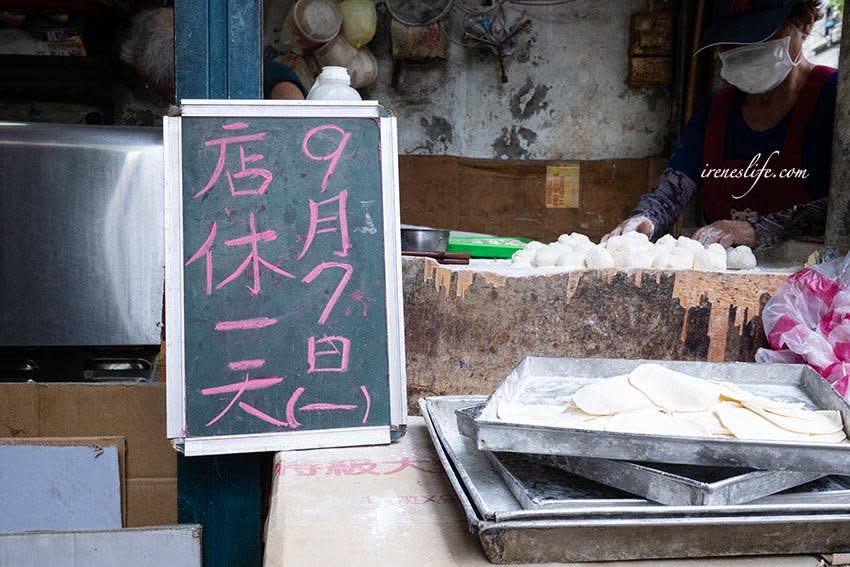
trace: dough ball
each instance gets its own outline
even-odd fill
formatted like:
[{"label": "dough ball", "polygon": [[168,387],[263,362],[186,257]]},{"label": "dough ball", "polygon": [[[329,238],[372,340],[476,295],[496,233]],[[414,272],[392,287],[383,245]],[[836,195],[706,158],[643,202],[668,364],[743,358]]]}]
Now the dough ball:
[{"label": "dough ball", "polygon": [[631,242],[635,242],[639,244],[645,244],[649,243],[649,236],[641,232],[634,231],[623,234],[623,237],[627,240]]},{"label": "dough ball", "polygon": [[586,244],[593,245],[593,243],[588,236],[580,233],[573,232],[569,236],[571,242],[574,246],[580,244]]},{"label": "dough ball", "polygon": [[560,267],[573,268],[585,268],[585,255],[583,254],[572,251],[568,251],[563,253],[557,258],[556,265]]},{"label": "dough ball", "polygon": [[615,264],[614,260],[609,251],[605,248],[601,246],[595,246],[588,251],[585,262],[587,267],[591,269],[602,269],[613,268]]},{"label": "dough ball", "polygon": [[727,254],[727,265],[729,269],[744,270],[757,268],[757,260],[751,248],[747,246],[738,246],[729,250]]},{"label": "dough ball", "polygon": [[690,251],[694,255],[704,250],[703,245],[699,242],[695,240],[689,238],[685,236],[680,236],[677,240],[676,247],[685,249]]},{"label": "dough ball", "polygon": [[705,248],[708,251],[712,251],[717,254],[721,253],[726,254],[726,249],[721,244],[717,243],[713,243],[711,244]]},{"label": "dough ball", "polygon": [[694,269],[706,271],[721,271],[726,270],[727,261],[727,256],[725,250],[721,245],[720,250],[710,247],[699,253],[694,256]]},{"label": "dough ball", "polygon": [[560,243],[565,244],[570,244],[571,240],[571,236],[568,234],[563,234],[558,237],[557,241]]},{"label": "dough ball", "polygon": [[658,239],[655,244],[658,247],[662,247],[667,249],[671,249],[675,247],[677,242],[676,238],[669,234],[665,234],[665,235]]},{"label": "dough ball", "polygon": [[604,244],[604,246],[609,252],[613,252],[617,250],[621,247],[626,246],[628,243],[625,238],[621,235],[611,236]]},{"label": "dough ball", "polygon": [[528,259],[530,263],[534,256],[533,252],[523,249],[515,251],[511,258],[513,262],[522,259]]},{"label": "dough ball", "polygon": [[686,249],[676,247],[658,257],[653,264],[653,267],[657,269],[668,269],[677,270],[692,269],[694,264],[694,254],[690,251]]},{"label": "dough ball", "polygon": [[644,245],[634,245],[621,248],[611,255],[614,258],[616,267],[626,269],[651,269],[655,258],[654,249],[648,242]]},{"label": "dough ball", "polygon": [[536,241],[532,241],[526,244],[524,249],[529,251],[534,252],[546,246],[542,242]]},{"label": "dough ball", "polygon": [[548,246],[539,249],[535,254],[533,262],[533,265],[539,267],[550,267],[555,266],[559,256],[560,256],[560,252],[557,248]]}]

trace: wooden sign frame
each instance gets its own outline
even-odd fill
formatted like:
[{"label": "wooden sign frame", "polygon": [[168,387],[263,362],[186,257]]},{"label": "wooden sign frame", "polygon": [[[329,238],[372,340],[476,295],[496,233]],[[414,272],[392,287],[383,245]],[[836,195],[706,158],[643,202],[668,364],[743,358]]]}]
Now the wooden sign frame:
[{"label": "wooden sign frame", "polygon": [[[179,116],[164,118],[166,263],[166,313],[167,435],[177,449],[188,456],[364,445],[386,444],[405,433],[407,418],[407,406],[401,274],[400,224],[397,135],[396,122],[377,102],[282,101],[183,100]],[[383,215],[384,256],[389,378],[390,425],[216,436],[187,436],[185,345],[184,340],[184,263],[186,256],[183,239],[183,186],[182,121],[183,117],[240,118],[310,118],[323,119],[364,118],[373,119],[379,124]]]}]

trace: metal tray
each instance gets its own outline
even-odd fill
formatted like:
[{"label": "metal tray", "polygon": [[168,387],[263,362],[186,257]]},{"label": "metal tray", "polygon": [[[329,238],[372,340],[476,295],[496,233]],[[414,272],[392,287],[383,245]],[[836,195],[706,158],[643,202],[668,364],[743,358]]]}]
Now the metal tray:
[{"label": "metal tray", "polygon": [[[602,561],[743,555],[842,553],[850,551],[850,503],[826,504],[827,496],[815,498],[802,497],[802,502],[785,504],[751,504],[740,506],[665,506],[648,503],[632,505],[614,501],[604,494],[575,490],[569,503],[558,509],[525,510],[513,496],[484,453],[458,431],[455,410],[485,402],[484,396],[447,396],[421,399],[420,407],[438,456],[464,510],[473,533],[477,534],[488,557],[493,563]],[[585,479],[572,476],[564,485],[566,491]]]},{"label": "metal tray", "polygon": [[[492,463],[518,501],[527,509],[560,508],[574,498],[574,493],[577,488],[594,494],[603,493],[630,505],[648,504],[647,500],[617,489],[613,484],[596,482],[583,475],[578,475],[586,484],[577,483],[572,472],[550,464],[546,458],[515,453],[488,453]],[[850,478],[842,476],[829,476],[796,485],[786,490],[757,499],[747,500],[755,504],[780,504],[821,502],[826,503],[850,503]],[[723,494],[719,497],[704,503],[691,504],[698,506],[718,506],[736,504],[723,502]],[[565,492],[562,488],[566,483],[570,488]],[[635,467],[640,466],[632,463],[623,463]],[[673,502],[669,505],[688,505]],[[734,479],[750,475],[737,475]],[[739,481],[743,486],[749,481]],[[588,463],[592,459],[581,459]],[[757,480],[747,480],[757,484]],[[714,484],[722,484],[724,479]],[[691,478],[684,479],[693,482]]]},{"label": "metal tray", "polygon": [[[501,401],[517,404],[549,404],[566,403],[579,388],[601,378],[625,374],[646,361],[614,359],[573,359],[528,357],[509,375],[491,395],[476,423],[475,438],[479,449],[500,452],[514,452],[604,458],[617,460],[747,468],[774,471],[802,471],[826,474],[846,474],[850,469],[850,444],[831,445],[817,443],[758,441],[623,433],[511,424],[496,419],[496,405]],[[850,406],[831,386],[809,367],[800,365],[772,365],[745,363],[718,363],[663,361],[665,366],[696,377],[733,382],[754,393],[780,401],[803,402],[810,409],[838,410],[843,417],[846,430],[850,424]]]},{"label": "metal tray", "polygon": [[[823,477],[820,473],[788,471],[757,471],[746,469],[651,463],[639,463],[593,458],[527,454],[527,460],[556,468],[655,502],[670,505],[726,505],[746,503],[802,485]],[[472,437],[475,431],[475,420],[483,409],[483,405],[458,409],[456,413],[458,430],[465,436]],[[514,494],[526,508],[535,508],[555,505],[556,499],[531,497],[523,488],[519,495],[513,490]],[[497,468],[506,460],[519,453],[499,453],[497,457]],[[850,479],[846,480],[850,489]]]}]

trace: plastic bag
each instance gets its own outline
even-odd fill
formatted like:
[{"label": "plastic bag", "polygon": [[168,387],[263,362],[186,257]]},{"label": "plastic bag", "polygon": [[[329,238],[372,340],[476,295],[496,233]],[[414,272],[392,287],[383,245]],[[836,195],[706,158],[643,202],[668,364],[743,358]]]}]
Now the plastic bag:
[{"label": "plastic bag", "polygon": [[340,5],[343,19],[342,24],[342,34],[349,44],[357,49],[367,44],[375,35],[377,23],[377,14],[374,0],[344,0]]},{"label": "plastic bag", "polygon": [[850,398],[850,296],[850,254],[844,257],[799,271],[784,282],[766,305],[763,314],[765,334],[772,349],[760,348],[756,354],[756,361],[762,363],[807,363],[827,379],[842,396]]}]

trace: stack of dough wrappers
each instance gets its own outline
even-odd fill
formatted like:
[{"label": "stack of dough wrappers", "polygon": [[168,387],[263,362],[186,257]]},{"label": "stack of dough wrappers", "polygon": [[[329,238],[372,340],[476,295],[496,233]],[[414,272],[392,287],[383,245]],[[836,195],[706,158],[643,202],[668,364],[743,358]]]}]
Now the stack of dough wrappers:
[{"label": "stack of dough wrappers", "polygon": [[727,438],[761,441],[847,443],[840,412],[834,411],[812,411],[804,408],[804,404],[777,401],[753,394],[731,383],[698,379],[656,364],[643,364],[627,375],[598,380],[578,390],[567,405],[512,405],[502,402],[497,409],[499,420],[533,425],[634,433]]}]

